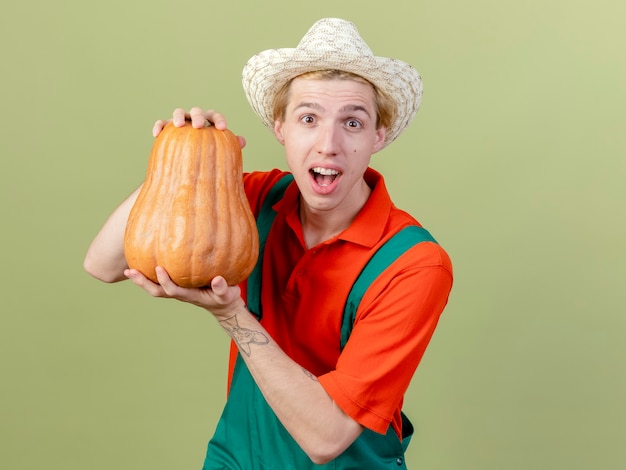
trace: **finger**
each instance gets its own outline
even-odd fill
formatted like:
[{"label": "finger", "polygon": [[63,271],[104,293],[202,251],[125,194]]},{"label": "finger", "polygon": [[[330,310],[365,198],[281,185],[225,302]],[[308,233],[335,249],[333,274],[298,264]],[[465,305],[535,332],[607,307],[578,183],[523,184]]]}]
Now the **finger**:
[{"label": "finger", "polygon": [[246,146],[246,139],[242,136],[237,136],[237,138],[242,149]]},{"label": "finger", "polygon": [[185,125],[185,122],[188,115],[187,114],[184,109],[180,108],[176,108],[173,112],[173,117],[172,121],[176,127],[181,127]]},{"label": "finger", "polygon": [[134,269],[126,269],[124,273],[133,283],[144,290],[149,294],[154,297],[166,297],[166,294],[160,285],[155,283],[151,281],[138,271]]},{"label": "finger", "polygon": [[165,293],[170,297],[176,297],[178,292],[176,292],[182,288],[172,281],[169,275],[165,269],[158,265],[155,269],[156,274],[159,284]]},{"label": "finger", "polygon": [[209,117],[209,111],[205,112],[202,108],[196,107],[192,107],[189,112],[189,116],[193,127],[196,128],[204,128],[207,122],[212,122]]},{"label": "finger", "polygon": [[225,130],[227,127],[227,121],[224,115],[214,110],[208,110],[206,114],[207,119],[219,130]]},{"label": "finger", "polygon": [[195,107],[190,110],[190,115],[192,122],[194,126],[199,128],[204,126],[207,122],[215,126],[218,130],[223,130],[227,128],[227,121],[224,115],[212,109],[204,111],[203,108]]},{"label": "finger", "polygon": [[171,120],[157,120],[154,125],[152,131],[152,133],[153,137],[157,137],[163,129],[170,121]]}]

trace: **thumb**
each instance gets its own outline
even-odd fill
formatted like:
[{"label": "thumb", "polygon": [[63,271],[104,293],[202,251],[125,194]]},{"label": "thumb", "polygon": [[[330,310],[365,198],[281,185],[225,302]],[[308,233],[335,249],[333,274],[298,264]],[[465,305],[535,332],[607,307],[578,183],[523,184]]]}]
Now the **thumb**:
[{"label": "thumb", "polygon": [[237,138],[242,150],[246,145],[246,139],[242,136],[237,136]]},{"label": "thumb", "polygon": [[211,288],[214,293],[219,296],[223,296],[227,294],[228,290],[228,285],[225,279],[221,276],[216,276],[218,277],[213,278],[211,282]]}]

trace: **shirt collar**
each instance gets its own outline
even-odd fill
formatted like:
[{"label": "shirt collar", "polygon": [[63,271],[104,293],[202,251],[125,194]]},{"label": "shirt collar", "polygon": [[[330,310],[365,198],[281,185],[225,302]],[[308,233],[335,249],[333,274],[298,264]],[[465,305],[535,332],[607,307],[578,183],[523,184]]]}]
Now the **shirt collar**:
[{"label": "shirt collar", "polygon": [[[350,226],[338,235],[338,239],[372,248],[383,236],[389,217],[393,205],[385,184],[383,176],[375,170],[368,168],[364,176],[372,191],[366,203]],[[279,213],[284,213],[289,224],[298,233],[303,233],[299,217],[299,201],[300,193],[296,184],[292,182],[285,192],[284,196],[273,208]]]}]

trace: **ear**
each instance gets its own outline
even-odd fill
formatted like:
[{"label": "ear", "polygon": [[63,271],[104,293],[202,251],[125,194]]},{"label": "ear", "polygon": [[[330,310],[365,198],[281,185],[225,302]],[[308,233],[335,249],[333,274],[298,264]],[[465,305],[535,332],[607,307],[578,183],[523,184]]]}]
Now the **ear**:
[{"label": "ear", "polygon": [[283,125],[282,121],[278,120],[276,120],[274,124],[274,135],[281,145],[284,145],[283,126]]},{"label": "ear", "polygon": [[376,130],[376,135],[375,140],[373,145],[372,154],[373,154],[379,151],[384,146],[385,142],[386,133],[386,129],[385,127],[381,127]]}]

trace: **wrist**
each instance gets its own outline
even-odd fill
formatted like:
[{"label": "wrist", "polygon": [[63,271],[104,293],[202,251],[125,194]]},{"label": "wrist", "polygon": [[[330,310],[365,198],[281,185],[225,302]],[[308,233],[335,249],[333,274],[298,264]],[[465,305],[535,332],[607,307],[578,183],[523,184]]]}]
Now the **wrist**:
[{"label": "wrist", "polygon": [[206,307],[206,308],[216,319],[220,323],[232,317],[244,314],[245,313],[249,314],[249,313],[242,298],[238,298],[237,300],[227,305]]},{"label": "wrist", "polygon": [[265,345],[269,343],[269,337],[254,315],[243,306],[229,316],[218,319],[220,325],[236,343],[239,351],[249,357],[252,353],[252,346]]}]

